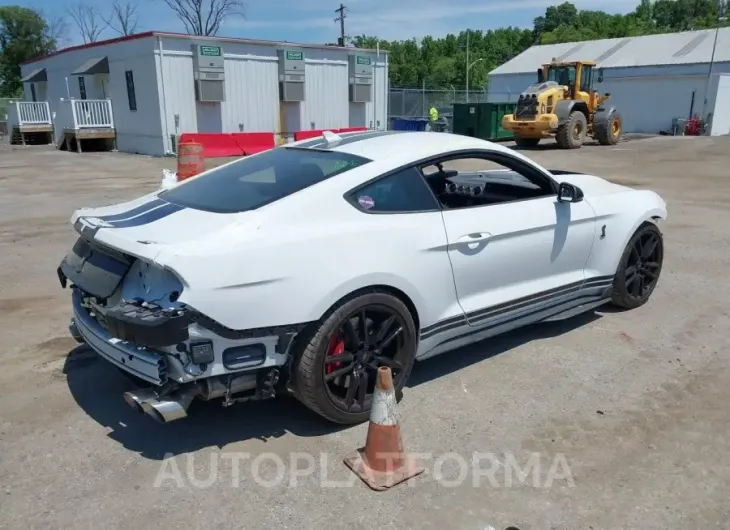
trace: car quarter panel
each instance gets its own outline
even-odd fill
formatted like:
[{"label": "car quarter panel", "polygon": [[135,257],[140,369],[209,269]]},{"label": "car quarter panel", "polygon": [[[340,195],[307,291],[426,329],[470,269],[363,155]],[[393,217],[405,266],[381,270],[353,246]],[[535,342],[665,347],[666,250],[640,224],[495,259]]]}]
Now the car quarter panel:
[{"label": "car quarter panel", "polygon": [[[230,329],[246,329],[316,321],[336,302],[353,291],[376,285],[390,286],[404,292],[415,305],[422,326],[461,312],[456,299],[452,273],[446,250],[446,239],[440,212],[377,215],[361,212],[340,196],[330,201],[328,194],[308,190],[284,200],[275,208],[270,208],[257,230],[243,230],[237,235],[230,229],[226,239],[214,238],[199,242],[193,247],[163,248],[155,261],[176,273],[186,286],[179,300]],[[325,195],[328,207],[322,206]]]},{"label": "car quarter panel", "polygon": [[665,201],[655,192],[647,190],[633,190],[628,188],[621,192],[587,197],[587,199],[596,212],[596,239],[586,267],[586,278],[597,276],[613,275],[616,271],[623,252],[630,239],[642,223],[656,219],[667,220],[667,209]]}]

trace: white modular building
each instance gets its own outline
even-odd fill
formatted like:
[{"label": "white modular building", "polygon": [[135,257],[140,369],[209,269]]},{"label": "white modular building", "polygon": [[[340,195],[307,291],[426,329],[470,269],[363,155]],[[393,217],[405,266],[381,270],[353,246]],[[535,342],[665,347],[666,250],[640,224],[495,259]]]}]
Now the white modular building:
[{"label": "white modular building", "polygon": [[29,126],[47,120],[51,122],[57,143],[68,129],[104,136],[104,131],[112,131],[118,151],[154,155],[174,153],[176,138],[183,133],[273,132],[279,144],[290,140],[296,130],[360,127],[385,129],[387,123],[388,89],[388,54],[384,51],[218,37],[202,37],[155,31],[68,48],[23,64],[21,68],[25,101],[14,104],[10,110],[9,127],[21,125]]},{"label": "white modular building", "polygon": [[515,102],[522,91],[537,80],[537,68],[553,59],[558,61],[591,60],[597,62],[593,82],[594,88],[602,93],[611,93],[610,104],[618,109],[623,118],[625,132],[654,134],[671,129],[674,120],[685,120],[694,115],[710,120],[713,134],[730,134],[730,70],[730,27],[725,28],[667,34],[533,46],[488,74],[488,97],[491,102]]}]

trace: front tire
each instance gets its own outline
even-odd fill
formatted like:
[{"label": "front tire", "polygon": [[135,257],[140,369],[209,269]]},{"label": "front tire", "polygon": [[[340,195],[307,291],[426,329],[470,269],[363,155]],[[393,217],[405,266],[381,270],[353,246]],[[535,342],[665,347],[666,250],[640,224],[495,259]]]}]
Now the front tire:
[{"label": "front tire", "polygon": [[642,225],[634,234],[624,250],[614,282],[611,298],[614,305],[626,309],[634,309],[646,303],[657,285],[663,264],[663,235],[655,224],[647,222]]},{"label": "front tire", "polygon": [[564,149],[573,149],[580,148],[584,142],[587,131],[587,120],[585,114],[579,110],[575,110],[570,113],[568,120],[563,124],[559,126],[556,135],[556,140],[559,146]]},{"label": "front tire", "polygon": [[622,118],[619,112],[615,111],[605,120],[601,120],[595,123],[595,136],[600,145],[614,145],[618,144],[622,136],[623,131],[622,122]]},{"label": "front tire", "polygon": [[308,330],[299,349],[293,375],[293,386],[296,397],[306,406],[330,421],[340,424],[358,424],[369,419],[376,378],[376,371],[379,366],[388,366],[392,369],[396,395],[400,393],[413,367],[418,339],[414,318],[404,303],[393,295],[380,291],[372,291],[357,295],[343,301]]}]

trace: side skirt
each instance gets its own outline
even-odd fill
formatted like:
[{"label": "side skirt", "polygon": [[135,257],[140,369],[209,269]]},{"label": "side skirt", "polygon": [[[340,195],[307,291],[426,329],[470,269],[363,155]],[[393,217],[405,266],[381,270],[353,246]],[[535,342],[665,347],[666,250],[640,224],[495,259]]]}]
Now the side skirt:
[{"label": "side skirt", "polygon": [[607,297],[595,302],[588,303],[580,305],[572,309],[563,312],[554,316],[544,319],[543,322],[549,322],[565,320],[599,307],[611,302],[611,298]]},{"label": "side skirt", "polygon": [[484,322],[484,325],[476,329],[472,326],[463,325],[457,334],[438,342],[425,351],[416,356],[417,360],[423,360],[460,347],[534,323],[545,321],[566,319],[600,306],[609,301],[610,287],[604,287],[598,292],[592,288],[589,292],[577,293],[574,298],[549,305],[542,303],[535,304],[531,311],[522,313],[506,320],[499,322]]}]

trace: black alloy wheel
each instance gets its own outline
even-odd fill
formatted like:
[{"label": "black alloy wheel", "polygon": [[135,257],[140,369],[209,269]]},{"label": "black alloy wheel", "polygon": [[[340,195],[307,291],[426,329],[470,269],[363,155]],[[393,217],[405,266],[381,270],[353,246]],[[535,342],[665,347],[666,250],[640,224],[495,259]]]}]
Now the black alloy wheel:
[{"label": "black alloy wheel", "polygon": [[369,306],[344,319],[333,336],[323,366],[326,389],[331,400],[346,412],[361,412],[369,409],[374,391],[377,369],[381,366],[391,367],[395,386],[404,372],[404,368],[400,360],[403,356],[403,348],[405,341],[403,335],[404,321],[388,307]]},{"label": "black alloy wheel", "polygon": [[361,423],[369,418],[375,386],[377,369],[382,366],[391,368],[396,392],[402,389],[412,369],[416,350],[417,336],[412,316],[405,305],[397,298],[387,293],[375,292],[358,296],[344,303],[321,322],[317,330],[303,350],[295,371],[295,391],[300,400],[307,406],[333,422],[348,424]]},{"label": "black alloy wheel", "polygon": [[623,254],[620,266],[615,279],[612,297],[614,304],[624,308],[630,309],[641,306],[649,299],[657,284],[662,269],[664,253],[663,242],[663,237],[657,226],[651,223],[645,223],[637,231],[629,242]]}]

